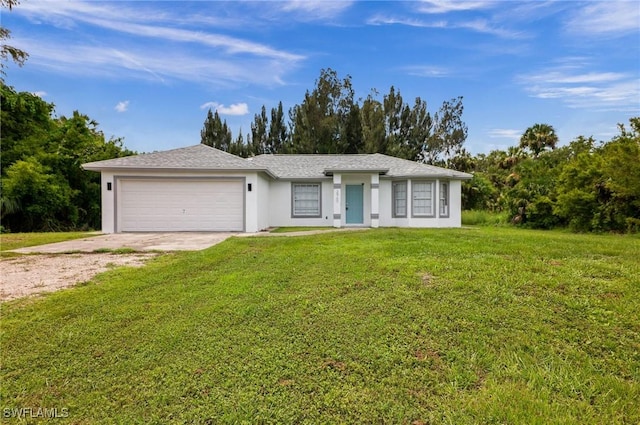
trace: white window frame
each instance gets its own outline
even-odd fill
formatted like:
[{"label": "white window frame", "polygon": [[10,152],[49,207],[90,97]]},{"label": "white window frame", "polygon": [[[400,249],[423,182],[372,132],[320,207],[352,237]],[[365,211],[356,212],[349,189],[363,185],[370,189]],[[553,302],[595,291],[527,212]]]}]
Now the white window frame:
[{"label": "white window frame", "polygon": [[[408,202],[408,187],[406,179],[405,181],[398,181],[392,182],[392,218],[407,218]],[[402,201],[404,201],[404,212],[399,212],[399,209],[403,207],[398,204]],[[397,194],[404,194],[404,198],[399,198]],[[405,189],[399,192],[398,187],[402,187]]]},{"label": "white window frame", "polygon": [[[291,218],[318,218],[322,216],[321,194],[322,192],[320,182],[292,182],[291,189]],[[317,207],[304,207],[301,205],[303,202],[316,203]],[[297,192],[298,188],[304,188],[309,190],[305,192]]]},{"label": "white window frame", "polygon": [[[416,181],[412,181],[411,187],[412,197],[412,217],[435,217],[436,198],[435,197],[435,181],[427,180],[420,180]],[[424,185],[430,189],[423,191],[419,189],[421,185]],[[421,205],[424,201],[425,205]]]},{"label": "white window frame", "polygon": [[450,183],[447,181],[441,181],[439,185],[439,217],[448,218],[450,210]]}]

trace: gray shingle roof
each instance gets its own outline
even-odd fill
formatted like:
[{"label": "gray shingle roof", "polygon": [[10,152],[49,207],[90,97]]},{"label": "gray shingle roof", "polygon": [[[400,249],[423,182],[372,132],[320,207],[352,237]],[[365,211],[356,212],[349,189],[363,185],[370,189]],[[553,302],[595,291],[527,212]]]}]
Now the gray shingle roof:
[{"label": "gray shingle roof", "polygon": [[82,164],[84,169],[98,171],[104,169],[181,169],[204,170],[256,170],[256,165],[249,162],[239,157],[203,144],[193,146],[144,154]]},{"label": "gray shingle roof", "polygon": [[418,177],[435,178],[439,177],[465,179],[472,178],[469,174],[380,154],[322,155],[261,155],[247,159],[201,144],[193,146],[83,164],[84,169],[96,171],[111,169],[144,169],[234,171],[263,171],[276,178],[289,179],[314,179],[323,178],[334,173],[375,172],[388,177],[405,177],[414,178]]},{"label": "gray shingle roof", "polygon": [[248,160],[257,166],[267,168],[278,178],[293,179],[321,178],[336,172],[377,172],[389,177],[442,177],[464,179],[473,177],[469,174],[460,172],[376,153],[377,154],[325,155],[260,155]]}]

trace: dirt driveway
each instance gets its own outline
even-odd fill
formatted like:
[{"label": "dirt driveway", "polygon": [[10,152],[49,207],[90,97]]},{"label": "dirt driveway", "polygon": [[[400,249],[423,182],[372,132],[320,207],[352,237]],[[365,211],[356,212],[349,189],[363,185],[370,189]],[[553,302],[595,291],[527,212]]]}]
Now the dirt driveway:
[{"label": "dirt driveway", "polygon": [[13,251],[24,254],[29,253],[61,253],[92,252],[108,250],[115,250],[127,248],[137,251],[163,251],[202,250],[221,242],[237,233],[224,232],[177,232],[173,233],[127,233],[107,234],[78,239],[43,245],[17,249]]},{"label": "dirt driveway", "polygon": [[[115,267],[124,266],[140,267],[163,251],[201,250],[221,242],[232,236],[244,237],[249,236],[279,236],[283,237],[309,235],[326,232],[329,230],[274,234],[265,232],[255,233],[199,233],[195,232],[183,233],[127,233],[103,235],[32,247],[18,249],[13,251],[24,254],[34,254],[0,260],[0,302],[46,292],[51,292],[91,280],[95,275]],[[118,254],[104,251],[118,251],[126,248],[132,249],[136,252]],[[363,229],[335,229],[334,231],[350,231]]]},{"label": "dirt driveway", "polygon": [[2,259],[0,277],[1,275],[0,301],[4,301],[47,292],[51,292],[91,280],[97,274],[116,267],[123,266],[139,267],[145,264],[148,259],[155,257],[158,253],[115,254],[103,253],[101,254],[71,254],[49,255],[31,255]]},{"label": "dirt driveway", "polygon": [[[0,259],[0,301],[4,301],[46,292],[51,292],[91,280],[97,274],[116,267],[123,266],[141,267],[150,259],[158,255],[160,251],[201,250],[226,240],[234,233],[204,233],[191,232],[187,233],[128,233],[103,235],[44,245],[18,249],[13,251],[24,254],[39,254]],[[137,252],[118,254],[104,251],[115,251],[129,248]]]}]

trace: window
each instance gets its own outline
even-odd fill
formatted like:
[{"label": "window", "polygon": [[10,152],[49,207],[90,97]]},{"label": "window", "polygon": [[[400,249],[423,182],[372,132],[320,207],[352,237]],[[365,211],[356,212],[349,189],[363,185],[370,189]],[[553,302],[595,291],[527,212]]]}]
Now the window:
[{"label": "window", "polygon": [[321,217],[320,183],[294,183],[292,186],[292,217]]},{"label": "window", "polygon": [[435,208],[434,201],[434,182],[428,181],[414,181],[412,184],[412,192],[413,196],[412,211],[412,216],[432,217],[435,215],[434,208]]},{"label": "window", "polygon": [[449,182],[440,182],[439,203],[439,213],[440,217],[449,217]]},{"label": "window", "polygon": [[392,182],[392,189],[393,197],[392,216],[395,217],[407,217],[407,181],[401,181],[399,182]]}]

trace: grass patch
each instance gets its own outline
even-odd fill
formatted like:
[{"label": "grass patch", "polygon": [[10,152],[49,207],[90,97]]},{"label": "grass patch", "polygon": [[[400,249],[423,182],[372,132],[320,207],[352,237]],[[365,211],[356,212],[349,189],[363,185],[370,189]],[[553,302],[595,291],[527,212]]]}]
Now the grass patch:
[{"label": "grass patch", "polygon": [[37,407],[67,408],[72,423],[457,423],[640,423],[640,287],[639,238],[630,236],[584,235],[505,228],[484,227],[472,229],[379,229],[360,232],[337,232],[297,238],[232,238],[207,250],[161,256],[140,269],[118,268],[97,277],[98,284],[4,304],[1,321],[2,367],[0,374],[2,408]]},{"label": "grass patch", "polygon": [[17,249],[27,247],[47,244],[94,236],[96,232],[43,232],[39,233],[10,233],[0,234],[0,251],[4,251]]},{"label": "grass patch", "polygon": [[508,224],[508,213],[504,212],[491,212],[483,210],[463,210],[461,218],[463,225],[470,225],[493,226],[505,225]]},{"label": "grass patch", "polygon": [[137,253],[138,251],[132,248],[126,247],[122,247],[120,248],[100,248],[93,251],[93,253],[102,253],[121,254],[128,254]]},{"label": "grass patch", "polygon": [[268,233],[290,233],[295,232],[314,231],[335,230],[335,228],[333,227],[321,226],[323,227],[279,227],[272,230]]}]

